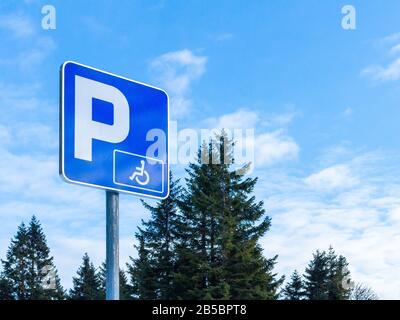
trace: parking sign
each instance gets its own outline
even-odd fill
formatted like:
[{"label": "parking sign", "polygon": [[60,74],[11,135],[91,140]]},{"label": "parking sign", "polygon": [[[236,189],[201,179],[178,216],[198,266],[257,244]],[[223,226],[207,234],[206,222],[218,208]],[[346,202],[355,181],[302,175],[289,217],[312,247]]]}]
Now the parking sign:
[{"label": "parking sign", "polygon": [[169,191],[168,134],[169,110],[168,97],[165,91],[151,86],[74,62],[67,61],[61,67],[60,173],[67,182],[160,199],[167,198]]}]

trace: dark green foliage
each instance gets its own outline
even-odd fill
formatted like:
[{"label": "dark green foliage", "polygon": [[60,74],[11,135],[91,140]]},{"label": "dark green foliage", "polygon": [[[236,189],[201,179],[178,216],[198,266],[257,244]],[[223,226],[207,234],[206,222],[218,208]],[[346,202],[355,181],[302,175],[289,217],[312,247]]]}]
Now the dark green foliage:
[{"label": "dark green foliage", "polygon": [[123,270],[120,270],[120,276],[119,280],[120,288],[120,300],[132,300],[133,298],[133,291],[126,274]]},{"label": "dark green foliage", "polygon": [[346,260],[343,256],[337,256],[333,249],[330,247],[328,252],[324,251],[321,252],[317,250],[305,271],[305,285],[307,298],[311,300],[345,300],[349,298],[350,290],[348,286],[350,282],[350,273],[348,269],[348,264]]},{"label": "dark green foliage", "polygon": [[197,163],[190,164],[187,171],[189,176],[186,180],[187,186],[179,202],[184,226],[177,234],[178,240],[174,281],[175,287],[185,291],[178,292],[178,297],[197,299],[273,299],[277,297],[276,291],[281,282],[272,271],[276,261],[276,257],[269,259],[264,258],[258,241],[268,230],[270,226],[270,218],[265,215],[262,202],[257,202],[251,194],[258,179],[244,178],[247,167],[237,171],[231,169],[233,162],[233,143],[223,133],[207,145],[203,144],[199,151]]},{"label": "dark green foliage", "polygon": [[87,253],[84,254],[82,264],[79,268],[77,272],[77,277],[73,277],[73,287],[70,291],[69,296],[70,299],[79,300],[100,300],[104,298],[103,293],[101,287],[101,280],[96,270]]},{"label": "dark green foliage", "polygon": [[177,200],[181,191],[178,182],[174,181],[172,175],[170,177],[170,194],[168,198],[159,202],[155,207],[143,202],[145,208],[151,212],[151,217],[149,221],[143,223],[143,229],[139,228],[139,233],[145,240],[146,247],[151,254],[152,269],[154,274],[154,279],[157,287],[156,294],[157,298],[162,299],[169,299],[173,298],[172,287],[172,282],[174,266],[174,251],[176,243],[176,236],[179,231],[180,223],[177,206]]},{"label": "dark green foliage", "polygon": [[283,297],[286,300],[302,300],[305,298],[305,294],[303,281],[301,275],[295,270],[292,275],[290,280],[282,291]]},{"label": "dark green foliage", "polygon": [[339,255],[338,257],[332,247],[330,247],[327,255],[329,272],[328,277],[328,300],[345,300],[349,299],[351,282],[350,276],[350,272],[348,269],[348,263],[345,257]]},{"label": "dark green foliage", "polygon": [[7,288],[11,288],[12,298],[20,300],[31,299],[35,300],[44,299],[64,299],[64,292],[61,286],[59,278],[46,242],[46,238],[38,220],[33,216],[27,228],[23,222],[18,228],[17,232],[8,249],[5,260],[2,260],[3,267],[2,278],[6,280]]},{"label": "dark green foliage", "polygon": [[305,279],[306,295],[308,299],[313,300],[324,300],[328,299],[327,291],[328,283],[328,277],[329,273],[327,259],[325,251],[321,252],[317,250],[305,271]]},{"label": "dark green foliage", "polygon": [[2,276],[0,276],[0,300],[14,300],[14,297],[12,285],[9,280],[8,280]]},{"label": "dark green foliage", "polygon": [[[129,285],[127,276],[123,270],[120,270],[119,275],[120,296],[120,300],[129,300],[133,299],[133,294],[132,287]],[[99,273],[100,280],[101,284],[102,298],[105,299],[106,295],[106,263],[103,262],[100,268]]]},{"label": "dark green foliage", "polygon": [[136,237],[139,242],[138,250],[139,252],[138,259],[131,259],[132,265],[128,266],[128,270],[134,284],[136,295],[143,299],[170,299],[175,298],[173,285],[174,263],[174,252],[176,245],[177,235],[181,226],[180,218],[178,214],[177,203],[177,199],[181,191],[178,182],[174,181],[172,175],[170,177],[170,193],[168,198],[163,200],[159,201],[155,207],[143,202],[143,206],[151,212],[151,216],[150,220],[146,222],[142,222],[143,227],[139,229]]},{"label": "dark green foliage", "polygon": [[150,255],[148,250],[146,249],[144,237],[138,234],[136,236],[139,242],[139,246],[135,246],[138,251],[138,258],[134,259],[130,256],[131,264],[127,264],[127,271],[131,279],[133,293],[135,298],[146,300],[152,300],[157,298],[156,292],[157,288],[154,269],[150,260]]}]

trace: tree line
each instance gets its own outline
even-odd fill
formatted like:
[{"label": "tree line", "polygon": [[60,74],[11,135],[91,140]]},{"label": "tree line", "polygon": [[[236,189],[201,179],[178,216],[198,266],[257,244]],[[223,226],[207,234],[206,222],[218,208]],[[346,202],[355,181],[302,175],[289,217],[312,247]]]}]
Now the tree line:
[{"label": "tree line", "polygon": [[[362,285],[352,285],[346,259],[331,248],[326,252],[316,251],[302,277],[296,270],[283,288],[284,276],[278,276],[274,270],[278,256],[266,258],[259,241],[269,230],[272,221],[266,214],[263,201],[257,201],[253,193],[258,178],[245,177],[249,164],[235,171],[233,154],[234,143],[223,133],[199,148],[197,161],[188,166],[184,186],[170,175],[170,196],[153,206],[143,201],[143,205],[151,214],[149,220],[142,222],[135,235],[137,242],[137,258],[131,257],[124,270],[120,270],[120,299],[286,299],[295,300],[308,299],[312,300],[325,299],[378,299],[372,289]],[[73,279],[73,287],[68,291],[63,289],[47,243],[45,235],[37,218],[33,216],[29,224],[21,224],[12,240],[2,263],[0,278],[0,299],[82,299],[96,300],[105,298],[105,264],[95,268],[87,253],[83,256],[82,263]]]}]

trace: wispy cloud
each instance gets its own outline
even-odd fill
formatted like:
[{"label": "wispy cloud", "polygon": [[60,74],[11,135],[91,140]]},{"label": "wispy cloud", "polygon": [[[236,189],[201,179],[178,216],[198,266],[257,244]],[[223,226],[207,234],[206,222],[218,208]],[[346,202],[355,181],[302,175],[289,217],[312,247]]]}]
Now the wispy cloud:
[{"label": "wispy cloud", "polygon": [[53,37],[49,34],[45,35],[37,30],[40,26],[40,11],[38,16],[39,20],[35,23],[32,18],[21,13],[16,12],[0,16],[0,36],[4,42],[4,49],[0,53],[0,67],[15,70],[15,68],[26,73],[31,73],[53,53],[56,48],[56,43]]},{"label": "wispy cloud", "polygon": [[[294,119],[294,114],[285,113],[266,116],[261,116],[257,111],[253,111],[243,108],[230,113],[224,114],[218,117],[207,118],[204,122],[205,127],[216,129],[255,129],[255,137],[246,137],[248,146],[254,150],[255,158],[254,165],[260,167],[272,165],[283,161],[296,159],[300,150],[300,148],[293,138],[286,133],[286,126]],[[277,128],[271,131],[271,127]],[[265,131],[267,127],[270,131]]]},{"label": "wispy cloud", "polygon": [[96,19],[93,17],[89,16],[85,16],[81,18],[81,19],[83,26],[84,26],[92,32],[100,35],[104,35],[110,33],[111,31],[111,29],[107,26],[100,22]]},{"label": "wispy cloud", "polygon": [[11,33],[12,36],[19,38],[24,38],[34,35],[35,31],[33,24],[30,19],[24,16],[16,14],[11,14],[9,15],[4,15],[0,16],[0,29],[3,29]]},{"label": "wispy cloud", "polygon": [[33,70],[46,60],[45,59],[56,49],[56,43],[52,38],[48,37],[40,37],[33,39],[31,45],[20,51],[16,54],[12,56],[6,57],[0,57],[0,65],[6,67],[17,68],[24,71],[29,71]]},{"label": "wispy cloud", "polygon": [[368,77],[375,81],[379,82],[396,81],[400,79],[400,33],[396,33],[380,39],[384,47],[390,46],[390,48],[386,49],[388,57],[391,57],[391,61],[390,61],[383,65],[374,64],[367,67],[362,70],[361,73],[362,76]]},{"label": "wispy cloud", "polygon": [[229,41],[235,38],[235,35],[233,33],[227,32],[222,32],[217,34],[213,37],[216,42],[224,42]]},{"label": "wispy cloud", "polygon": [[3,109],[7,109],[11,111],[18,109],[20,110],[37,109],[41,103],[37,97],[37,93],[40,88],[40,84],[36,83],[25,84],[21,83],[19,85],[2,82],[0,82],[0,107]]},{"label": "wispy cloud", "polygon": [[13,123],[7,126],[0,124],[0,137],[3,136],[0,146],[7,146],[10,148],[28,148],[35,144],[35,151],[51,150],[54,151],[58,150],[58,140],[54,138],[57,137],[58,133],[54,126],[50,126],[39,122],[26,122],[22,121],[20,122]]},{"label": "wispy cloud", "polygon": [[381,43],[391,43],[400,41],[400,32],[396,32],[398,33],[393,33],[384,37],[381,39],[380,40]]},{"label": "wispy cloud", "polygon": [[330,167],[326,168],[318,172],[314,173],[304,179],[306,184],[315,189],[324,189],[326,190],[340,188],[345,188],[353,186],[358,182],[357,178],[353,174],[349,166],[345,165],[337,165]]},{"label": "wispy cloud", "polygon": [[245,108],[240,108],[233,112],[222,115],[218,117],[211,117],[206,119],[204,123],[207,127],[220,128],[254,128],[257,126],[272,128],[279,128],[287,126],[292,122],[295,117],[296,113],[294,112],[288,112],[273,114],[269,114],[261,116],[259,112]]},{"label": "wispy cloud", "polygon": [[386,66],[373,65],[366,68],[362,71],[362,75],[371,77],[373,80],[382,81],[392,81],[399,80],[400,78],[400,58],[397,58],[397,59],[393,61],[389,64]]},{"label": "wispy cloud", "polygon": [[254,142],[255,158],[255,167],[269,165],[280,162],[288,160],[296,159],[300,150],[299,146],[297,144],[294,139],[289,136],[285,134],[283,130],[277,130],[272,132],[256,135]]},{"label": "wispy cloud", "polygon": [[394,55],[400,53],[400,44],[398,44],[394,46],[390,49],[389,53],[392,55]]},{"label": "wispy cloud", "polygon": [[188,112],[192,103],[191,99],[188,97],[190,93],[190,88],[193,81],[199,79],[204,74],[206,69],[207,57],[196,55],[191,51],[187,49],[176,51],[166,53],[158,57],[151,61],[150,66],[151,71],[155,79],[162,87],[166,89],[171,99],[171,112],[174,117],[178,117],[182,116]]},{"label": "wispy cloud", "polygon": [[[58,116],[57,102],[48,99],[45,95],[46,92],[40,82],[33,82],[7,83],[4,81],[0,81],[0,109],[3,111],[0,115],[0,125],[12,135],[14,144],[17,148],[19,144],[15,142],[27,141],[27,139],[19,140],[22,136],[16,136],[21,132],[28,132],[29,129],[32,134],[34,130],[42,130],[44,139],[50,139],[50,137],[45,138],[46,133],[43,128],[50,127],[57,132],[57,124],[56,120]],[[31,149],[34,146],[46,146],[46,142],[40,145],[38,141],[30,145]],[[4,146],[4,142],[0,140],[0,146]],[[52,119],[49,123],[48,119]],[[54,145],[50,143],[48,146]]]},{"label": "wispy cloud", "polygon": [[[265,206],[272,217],[272,232],[263,239],[263,246],[267,254],[280,254],[276,270],[288,275],[295,269],[304,270],[314,251],[318,249],[326,249],[331,245],[349,260],[353,279],[367,283],[379,292],[380,298],[400,298],[400,278],[397,271],[400,255],[397,249],[400,244],[400,181],[396,164],[400,156],[385,156],[379,153],[353,154],[348,160],[333,164],[314,173],[293,174],[284,169],[263,170],[262,175],[264,179],[260,180],[257,193],[265,202]],[[335,190],[334,194],[323,192]]]},{"label": "wispy cloud", "polygon": [[213,128],[223,128],[227,129],[242,128],[253,128],[260,122],[260,117],[258,113],[247,109],[241,108],[234,112],[225,114],[218,117],[213,117],[207,118],[204,122],[205,126]]}]

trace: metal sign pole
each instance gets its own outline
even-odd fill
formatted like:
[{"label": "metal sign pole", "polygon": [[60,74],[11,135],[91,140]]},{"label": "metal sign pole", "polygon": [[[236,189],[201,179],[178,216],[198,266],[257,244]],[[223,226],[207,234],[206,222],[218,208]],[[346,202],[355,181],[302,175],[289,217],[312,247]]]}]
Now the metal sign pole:
[{"label": "metal sign pole", "polygon": [[110,191],[106,191],[106,300],[119,300],[119,196],[118,192]]}]

